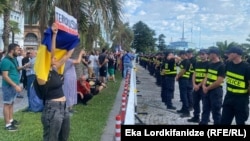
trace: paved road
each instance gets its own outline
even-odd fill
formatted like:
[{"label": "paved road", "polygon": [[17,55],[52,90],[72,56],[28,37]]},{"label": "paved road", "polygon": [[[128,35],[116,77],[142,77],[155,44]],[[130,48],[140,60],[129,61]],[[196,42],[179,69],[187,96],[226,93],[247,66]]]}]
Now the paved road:
[{"label": "paved road", "polygon": [[[142,83],[137,85],[137,89],[141,92],[138,93],[138,95],[142,95],[137,97],[137,112],[138,117],[137,124],[140,124],[140,120],[141,120],[143,124],[150,125],[162,125],[160,124],[169,125],[177,125],[198,124],[196,123],[191,123],[187,122],[188,117],[184,118],[181,118],[179,114],[177,114],[176,110],[172,110],[166,109],[166,108],[165,104],[161,102],[161,98],[160,94],[161,90],[161,87],[159,87],[155,84],[156,80],[153,76],[151,76],[147,70],[138,65],[137,68],[138,68],[137,75],[138,78],[141,82]],[[180,100],[178,83],[176,83],[174,97],[173,101],[173,105],[179,110],[180,109],[182,104],[181,104]],[[250,125],[250,117],[247,122],[248,125]],[[210,121],[212,121],[212,118],[210,118]],[[147,113],[148,114],[143,114],[143,113]],[[191,111],[191,115],[193,114]],[[208,123],[211,124],[213,123]]]}]

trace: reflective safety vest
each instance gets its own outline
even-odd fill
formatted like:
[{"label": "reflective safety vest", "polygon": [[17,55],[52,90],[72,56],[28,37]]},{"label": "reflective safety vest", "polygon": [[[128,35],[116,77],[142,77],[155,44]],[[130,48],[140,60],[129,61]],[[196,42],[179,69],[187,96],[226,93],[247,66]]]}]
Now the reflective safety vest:
[{"label": "reflective safety vest", "polygon": [[[208,69],[207,77],[207,81],[206,84],[209,85],[210,85],[215,82],[218,78],[217,73],[218,75],[218,71],[216,70]],[[221,87],[223,84],[222,82]]]},{"label": "reflective safety vest", "polygon": [[227,70],[226,75],[227,91],[231,92],[235,94],[244,94],[248,93],[248,86],[246,84],[244,75],[238,74],[228,71]]},{"label": "reflective safety vest", "polygon": [[204,69],[202,69],[196,68],[195,71],[195,82],[198,83],[202,82],[205,77],[206,71],[205,67]]},{"label": "reflective safety vest", "polygon": [[164,72],[164,74],[167,75],[176,75],[177,73],[177,69],[176,64],[174,64],[174,68],[171,70],[168,65],[168,63],[166,63],[164,69],[165,67]]},{"label": "reflective safety vest", "polygon": [[[181,76],[184,78],[189,78],[190,76],[190,71],[189,70],[185,70],[187,71]],[[180,65],[180,68],[181,70],[185,68],[184,67],[183,65]]]}]

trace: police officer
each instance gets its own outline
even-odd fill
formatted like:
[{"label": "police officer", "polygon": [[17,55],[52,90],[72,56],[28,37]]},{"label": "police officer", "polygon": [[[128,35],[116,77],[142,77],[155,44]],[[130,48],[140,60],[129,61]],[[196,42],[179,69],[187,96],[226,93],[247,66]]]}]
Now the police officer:
[{"label": "police officer", "polygon": [[226,91],[227,91],[223,102],[222,116],[221,120],[221,124],[230,125],[232,122],[233,118],[235,118],[236,124],[239,125],[244,125],[249,116],[249,90],[248,90],[250,82],[250,73],[249,64],[246,62],[242,61],[242,57],[243,51],[240,47],[234,46],[236,47],[231,47],[227,52],[228,56],[228,60],[229,60],[226,66],[226,84],[227,82]]},{"label": "police officer", "polygon": [[187,56],[190,62],[190,67],[189,71],[190,73],[188,89],[188,96],[189,110],[192,111],[193,109],[193,103],[194,105],[193,100],[193,94],[192,96],[193,90],[193,86],[192,77],[193,79],[192,75],[193,77],[194,68],[196,63],[196,59],[194,55],[193,56],[193,51],[194,50],[191,49],[187,50]]},{"label": "police officer", "polygon": [[211,111],[212,113],[213,120],[215,125],[220,124],[221,116],[222,99],[223,95],[223,91],[222,87],[225,76],[225,65],[220,60],[220,52],[218,48],[216,47],[210,47],[208,52],[209,56],[210,64],[209,62],[208,68],[206,74],[205,80],[202,86],[204,94],[203,101],[203,107],[202,116],[201,120],[199,124],[202,125],[207,125],[209,121],[210,113]]},{"label": "police officer", "polygon": [[193,113],[193,117],[187,120],[189,122],[195,122],[199,123],[200,121],[200,117],[201,107],[200,103],[202,100],[203,94],[204,96],[202,89],[202,84],[205,77],[207,68],[208,67],[208,63],[207,56],[208,58],[207,51],[208,50],[202,49],[198,52],[199,61],[197,61],[195,66],[192,78],[193,89],[194,89],[192,94],[193,98],[193,106],[194,110]]},{"label": "police officer", "polygon": [[189,70],[190,66],[190,61],[189,61],[187,56],[186,51],[183,50],[179,52],[179,55],[182,60],[179,67],[180,67],[180,71],[177,75],[176,77],[176,81],[178,81],[179,85],[180,94],[180,98],[182,103],[182,108],[179,110],[177,110],[177,114],[178,113],[182,114],[179,116],[184,117],[189,117],[190,115],[189,109],[188,96],[188,86],[190,74]]},{"label": "police officer", "polygon": [[162,58],[162,54],[159,53],[156,57],[155,64],[155,70],[156,84],[157,86],[161,86],[161,81],[162,81],[160,73],[160,67],[162,62],[163,56]]},{"label": "police officer", "polygon": [[176,62],[180,61],[180,58],[175,56],[174,55],[171,51],[170,51],[166,53],[166,60],[164,64],[164,70],[163,68],[164,73],[164,77],[163,82],[164,80],[164,85],[162,86],[164,90],[163,96],[163,100],[168,109],[175,110],[176,108],[175,106],[174,108],[172,101],[174,93],[175,85],[175,79],[177,72]]}]

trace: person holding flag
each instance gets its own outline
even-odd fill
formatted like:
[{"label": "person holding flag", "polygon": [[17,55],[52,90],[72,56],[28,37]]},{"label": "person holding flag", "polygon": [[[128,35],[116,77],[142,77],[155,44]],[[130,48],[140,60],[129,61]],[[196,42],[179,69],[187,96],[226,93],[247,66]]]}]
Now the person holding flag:
[{"label": "person holding flag", "polygon": [[66,106],[66,98],[63,92],[63,83],[62,76],[66,60],[71,57],[75,46],[79,43],[79,39],[77,35],[73,35],[62,30],[59,30],[57,25],[58,24],[54,23],[51,28],[47,29],[42,43],[38,49],[37,58],[35,63],[34,70],[36,74],[36,79],[39,85],[39,89],[41,90],[44,95],[44,108],[42,112],[41,121],[43,125],[43,140],[63,141],[67,141],[69,136],[70,128],[70,117],[68,109]]}]

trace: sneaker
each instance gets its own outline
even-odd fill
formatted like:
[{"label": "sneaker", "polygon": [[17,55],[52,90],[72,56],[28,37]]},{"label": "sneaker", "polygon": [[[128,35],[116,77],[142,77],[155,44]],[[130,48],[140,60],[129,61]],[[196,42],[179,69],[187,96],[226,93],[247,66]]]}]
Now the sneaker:
[{"label": "sneaker", "polygon": [[200,121],[200,119],[195,117],[191,117],[193,118],[187,120],[188,122],[192,122],[199,123]]},{"label": "sneaker", "polygon": [[177,113],[184,113],[184,110],[180,109],[181,110],[177,110]]},{"label": "sneaker", "polygon": [[186,117],[190,117],[190,113],[183,113],[179,116],[182,118]]},{"label": "sneaker", "polygon": [[11,123],[11,125],[15,126],[19,125],[19,122],[17,120],[13,120]]},{"label": "sneaker", "polygon": [[13,125],[9,125],[11,126],[5,127],[5,130],[10,131],[16,131],[17,129],[17,127]]},{"label": "sneaker", "polygon": [[176,107],[172,106],[168,106],[170,107],[167,107],[167,109],[176,110]]}]

